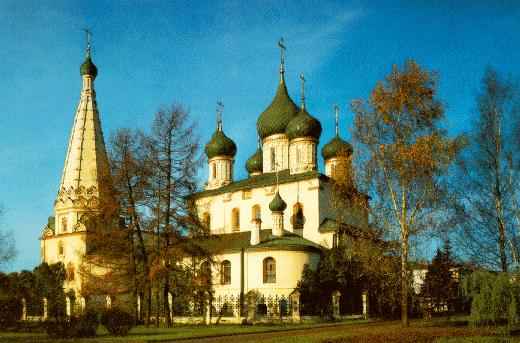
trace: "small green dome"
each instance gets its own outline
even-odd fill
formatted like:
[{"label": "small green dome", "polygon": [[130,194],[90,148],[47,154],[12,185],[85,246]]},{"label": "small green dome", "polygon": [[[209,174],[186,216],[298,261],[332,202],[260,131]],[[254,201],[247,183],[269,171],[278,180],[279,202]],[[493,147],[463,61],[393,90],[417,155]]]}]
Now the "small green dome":
[{"label": "small green dome", "polygon": [[313,117],[303,108],[302,108],[296,117],[291,120],[287,126],[286,133],[290,139],[305,137],[313,137],[318,141],[322,131],[321,123],[317,119]]},{"label": "small green dome", "polygon": [[336,135],[331,141],[323,146],[322,151],[322,155],[325,161],[326,160],[340,156],[348,156],[352,154],[353,150],[352,145],[342,139],[337,135]]},{"label": "small green dome", "polygon": [[210,141],[206,144],[205,149],[206,154],[209,160],[210,159],[216,156],[227,156],[234,157],[236,153],[237,149],[235,143],[228,137],[224,134],[222,130],[218,129],[213,135]]},{"label": "small green dome", "polygon": [[259,148],[246,162],[246,170],[247,170],[249,174],[257,173],[261,173],[263,170],[263,156],[261,148]]},{"label": "small green dome", "polygon": [[259,117],[257,121],[257,130],[259,135],[262,139],[271,135],[285,133],[285,130],[289,122],[297,115],[298,108],[289,95],[283,78],[279,85],[274,98],[270,105],[267,108]]},{"label": "small green dome", "polygon": [[281,197],[278,191],[277,191],[275,196],[272,200],[269,205],[269,209],[273,212],[282,212],[287,208],[287,204],[285,202]]},{"label": "small green dome", "polygon": [[96,78],[98,72],[97,68],[93,62],[92,61],[90,56],[87,56],[80,68],[80,74],[83,75],[90,75],[94,78]]}]

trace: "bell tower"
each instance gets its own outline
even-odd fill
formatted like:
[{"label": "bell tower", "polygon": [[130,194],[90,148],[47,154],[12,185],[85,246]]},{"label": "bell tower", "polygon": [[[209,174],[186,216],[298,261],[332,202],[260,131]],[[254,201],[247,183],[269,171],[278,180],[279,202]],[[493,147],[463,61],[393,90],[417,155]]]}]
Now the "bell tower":
[{"label": "bell tower", "polygon": [[59,189],[54,205],[54,217],[44,229],[41,239],[41,260],[50,264],[60,262],[64,264],[67,274],[65,285],[66,291],[70,289],[81,293],[81,282],[78,272],[83,256],[87,253],[86,244],[87,229],[92,225],[97,225],[96,217],[111,200],[110,196],[111,182],[108,159],[106,151],[96,99],[94,82],[98,74],[98,70],[91,57],[90,32],[87,30],[87,38],[86,57],[80,68],[82,83],[80,98],[76,111],[69,141]]}]

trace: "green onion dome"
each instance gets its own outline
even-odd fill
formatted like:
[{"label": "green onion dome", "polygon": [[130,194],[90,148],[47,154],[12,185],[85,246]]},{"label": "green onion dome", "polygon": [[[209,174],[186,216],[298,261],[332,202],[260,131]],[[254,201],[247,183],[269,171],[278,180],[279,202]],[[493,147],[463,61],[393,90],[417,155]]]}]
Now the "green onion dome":
[{"label": "green onion dome", "polygon": [[97,68],[93,62],[92,61],[90,56],[87,56],[80,68],[80,73],[82,76],[85,75],[89,75],[93,77],[94,78],[96,78],[98,72]]},{"label": "green onion dome", "polygon": [[245,167],[249,174],[257,173],[261,173],[263,170],[263,154],[261,148],[259,148],[246,162],[246,163]]},{"label": "green onion dome", "polygon": [[221,129],[217,129],[211,138],[211,140],[206,144],[205,149],[206,154],[209,160],[210,159],[217,156],[225,156],[234,157],[236,153],[237,149],[235,143],[230,138],[225,135]]},{"label": "green onion dome", "polygon": [[297,138],[306,137],[313,137],[318,141],[322,131],[321,123],[317,119],[313,117],[302,107],[297,116],[292,119],[289,123],[286,129],[286,133],[290,140]]},{"label": "green onion dome", "polygon": [[259,135],[262,139],[275,134],[281,134],[285,133],[286,128],[289,122],[297,115],[298,108],[289,95],[284,80],[282,78],[275,95],[274,99],[264,112],[260,115],[257,121],[257,130]]},{"label": "green onion dome", "polygon": [[322,155],[325,160],[341,156],[349,156],[353,153],[353,149],[351,144],[342,139],[337,135],[331,140],[331,141],[323,146],[322,151]]},{"label": "green onion dome", "polygon": [[277,191],[275,196],[269,204],[269,209],[273,212],[282,212],[287,208],[287,204],[285,202],[281,197],[278,191]]}]

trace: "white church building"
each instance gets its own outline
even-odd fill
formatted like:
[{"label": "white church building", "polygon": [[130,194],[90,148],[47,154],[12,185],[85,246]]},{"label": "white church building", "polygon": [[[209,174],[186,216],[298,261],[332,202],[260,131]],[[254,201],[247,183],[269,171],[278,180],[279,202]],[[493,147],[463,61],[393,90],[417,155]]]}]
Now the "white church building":
[{"label": "white church building", "polygon": [[[301,101],[299,107],[290,97],[286,88],[283,47],[279,80],[274,99],[257,118],[257,129],[260,142],[257,151],[244,163],[249,177],[242,180],[233,180],[237,146],[230,137],[224,133],[219,112],[215,132],[205,147],[208,163],[208,180],[203,191],[193,194],[191,198],[201,219],[209,228],[211,234],[218,235],[222,243],[216,257],[217,262],[211,266],[212,283],[215,297],[227,299],[257,291],[262,299],[256,301],[268,305],[273,299],[288,299],[290,294],[296,289],[305,265],[316,268],[322,251],[333,247],[337,239],[337,231],[340,226],[366,227],[368,219],[364,206],[350,208],[333,206],[333,185],[337,178],[350,176],[352,146],[340,138],[336,111],[336,132],[321,151],[325,164],[325,174],[318,170],[317,153],[322,131],[321,123],[308,112],[305,101],[303,75]],[[338,211],[341,212],[342,224],[337,225]]]}]

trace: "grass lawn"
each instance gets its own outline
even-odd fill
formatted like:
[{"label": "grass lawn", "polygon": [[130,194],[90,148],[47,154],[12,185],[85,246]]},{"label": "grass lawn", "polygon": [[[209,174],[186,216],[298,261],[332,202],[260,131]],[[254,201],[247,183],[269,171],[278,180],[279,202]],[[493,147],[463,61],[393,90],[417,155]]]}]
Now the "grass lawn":
[{"label": "grass lawn", "polygon": [[[180,339],[228,335],[235,335],[255,333],[262,333],[301,329],[330,327],[340,324],[352,324],[367,323],[363,320],[352,320],[339,323],[301,324],[261,324],[250,326],[246,326],[231,324],[209,325],[177,325],[171,328],[162,328],[138,326],[132,329],[128,336],[124,337],[111,337],[103,327],[98,328],[98,337],[87,339],[75,339],[74,342],[96,343],[125,342],[145,343],[146,342],[157,342]],[[71,342],[71,339],[65,340],[57,340],[48,338],[45,333],[26,333],[0,332],[0,342],[48,343],[55,342]]]},{"label": "grass lawn", "polygon": [[208,326],[198,325],[179,325],[172,328],[135,327],[127,337],[112,337],[101,327],[98,338],[75,340],[51,340],[43,333],[0,333],[0,342],[24,342],[31,343],[70,342],[98,343],[121,342],[164,342],[186,338],[195,338],[189,342],[213,343],[236,343],[251,342],[274,343],[402,343],[501,343],[512,342],[520,343],[520,337],[507,337],[500,334],[500,330],[484,328],[473,328],[465,326],[458,326],[452,321],[442,320],[424,321],[418,320],[412,322],[409,328],[402,328],[399,322],[395,321],[367,322],[360,320],[339,323],[321,324],[256,325],[252,326],[231,325],[225,324]]}]

